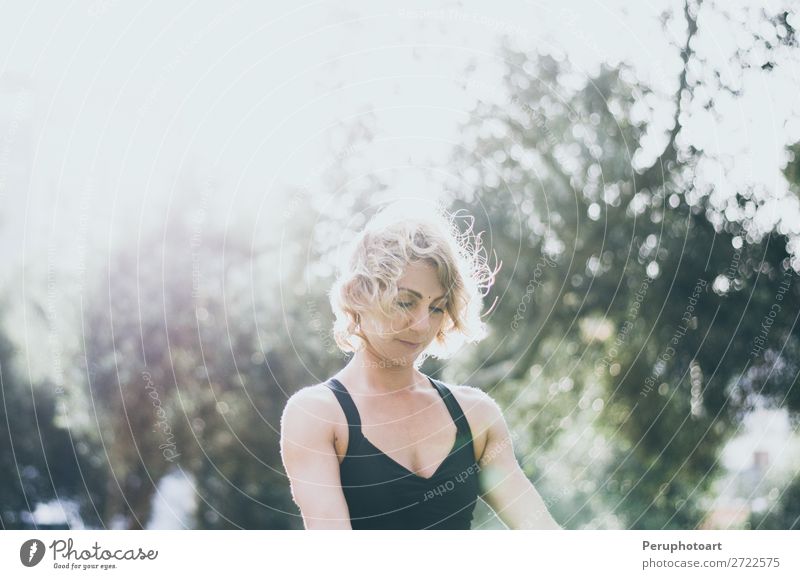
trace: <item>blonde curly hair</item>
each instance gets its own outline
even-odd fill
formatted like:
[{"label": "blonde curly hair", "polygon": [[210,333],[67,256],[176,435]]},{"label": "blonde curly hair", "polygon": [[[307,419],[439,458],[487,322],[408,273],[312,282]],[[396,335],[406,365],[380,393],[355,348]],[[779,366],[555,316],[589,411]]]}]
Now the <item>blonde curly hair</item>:
[{"label": "blonde curly hair", "polygon": [[389,205],[375,215],[352,241],[340,260],[338,276],[328,294],[335,318],[333,332],[336,343],[343,352],[354,352],[363,348],[366,341],[359,324],[362,315],[379,312],[388,317],[402,312],[396,304],[397,282],[407,265],[414,262],[428,263],[436,269],[439,281],[446,292],[445,318],[441,330],[420,357],[449,358],[466,343],[478,342],[486,336],[487,328],[481,317],[483,299],[493,284],[501,263],[493,270],[489,266],[481,240],[482,233],[473,234],[474,219],[466,218],[469,223],[465,231],[461,231],[455,221],[456,215],[450,215],[441,207],[424,209],[402,202]]}]

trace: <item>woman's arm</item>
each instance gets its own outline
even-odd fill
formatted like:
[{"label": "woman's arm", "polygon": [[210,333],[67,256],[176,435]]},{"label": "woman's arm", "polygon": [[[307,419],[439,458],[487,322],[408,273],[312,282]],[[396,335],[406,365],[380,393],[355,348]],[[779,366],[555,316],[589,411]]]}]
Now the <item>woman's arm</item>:
[{"label": "woman's arm", "polygon": [[487,426],[487,441],[479,463],[479,478],[481,486],[481,497],[510,529],[562,529],[551,516],[547,507],[541,497],[520,467],[514,454],[511,436],[501,410],[493,399],[484,393],[481,414]]},{"label": "woman's arm", "polygon": [[351,529],[348,509],[341,486],[339,464],[334,445],[334,424],[337,419],[332,410],[333,393],[323,391],[324,386],[311,386],[298,391],[288,401],[281,418],[281,453],[284,467],[289,477],[293,499],[300,509],[306,529]]}]

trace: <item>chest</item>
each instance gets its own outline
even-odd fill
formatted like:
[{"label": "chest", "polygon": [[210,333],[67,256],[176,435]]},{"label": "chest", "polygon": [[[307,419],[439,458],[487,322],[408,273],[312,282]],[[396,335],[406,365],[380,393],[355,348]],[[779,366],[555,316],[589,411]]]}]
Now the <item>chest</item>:
[{"label": "chest", "polygon": [[[361,433],[367,444],[407,471],[425,479],[433,476],[456,447],[458,428],[454,418],[441,397],[434,393],[434,396],[422,396],[406,399],[353,396],[353,400],[358,409],[361,421]],[[338,424],[335,429],[335,448],[340,464],[348,452],[348,424]],[[482,455],[486,437],[478,432],[470,418],[469,410],[462,406],[472,440],[476,461]]]}]

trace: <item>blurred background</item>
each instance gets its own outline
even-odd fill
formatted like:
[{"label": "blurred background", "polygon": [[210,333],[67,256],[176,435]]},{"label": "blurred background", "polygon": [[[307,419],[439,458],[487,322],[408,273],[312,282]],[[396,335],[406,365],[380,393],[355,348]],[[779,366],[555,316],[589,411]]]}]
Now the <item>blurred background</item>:
[{"label": "blurred background", "polygon": [[[800,118],[797,4],[787,1],[574,1],[442,2],[190,3],[173,5],[97,0],[88,2],[5,5],[0,27],[0,523],[4,529],[303,528],[279,456],[279,418],[287,398],[301,387],[323,381],[347,362],[333,342],[327,293],[341,246],[387,201],[402,197],[472,215],[491,257],[504,264],[486,301],[490,336],[446,361],[428,359],[422,370],[447,381],[479,387],[499,401],[514,435],[516,456],[560,524],[569,529],[800,529],[800,328]],[[473,528],[498,529],[504,525],[480,503]]]}]

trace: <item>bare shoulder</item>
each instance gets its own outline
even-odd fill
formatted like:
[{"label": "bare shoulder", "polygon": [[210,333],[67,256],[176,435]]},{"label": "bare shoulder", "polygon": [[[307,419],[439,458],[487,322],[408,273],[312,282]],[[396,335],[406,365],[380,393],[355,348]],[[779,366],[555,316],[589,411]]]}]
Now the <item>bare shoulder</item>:
[{"label": "bare shoulder", "polygon": [[304,387],[293,394],[288,400],[284,408],[281,421],[284,426],[288,426],[312,423],[326,424],[332,427],[334,423],[339,422],[339,406],[332,391],[323,383]]},{"label": "bare shoulder", "polygon": [[489,441],[489,433],[493,426],[497,424],[498,420],[502,421],[502,413],[500,407],[490,395],[479,388],[467,385],[447,385],[453,394],[463,411],[471,430],[475,447],[476,460],[480,459]]},{"label": "bare shoulder", "polygon": [[479,388],[467,385],[447,385],[455,396],[468,418],[474,418],[476,425],[486,428],[498,419],[502,417],[502,412],[496,401],[487,393]]}]

